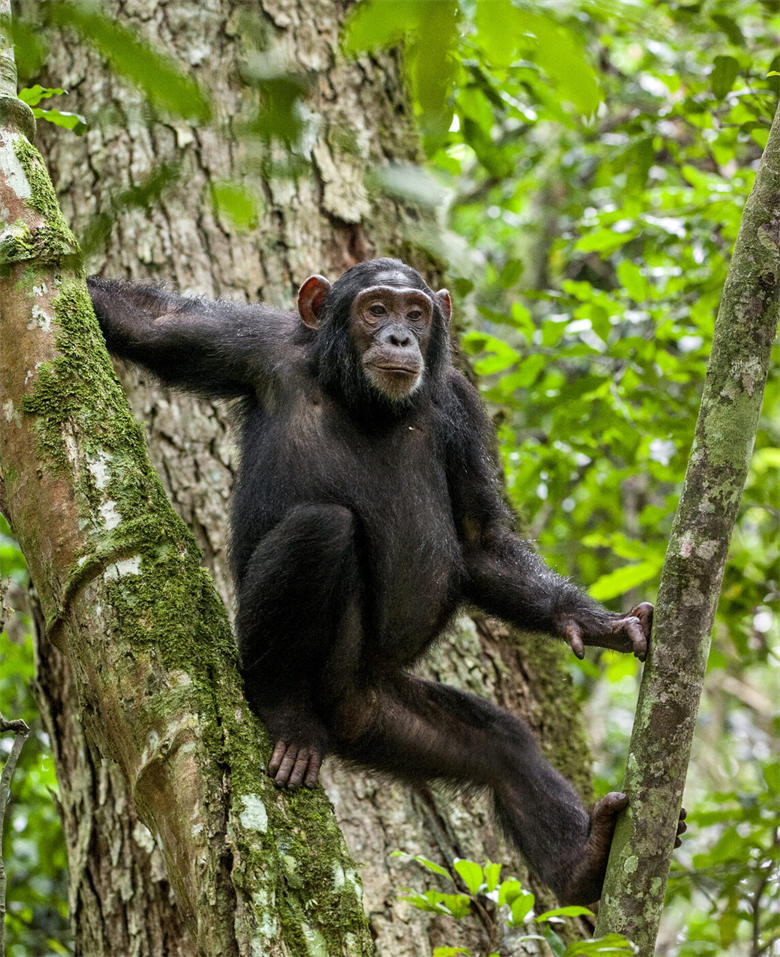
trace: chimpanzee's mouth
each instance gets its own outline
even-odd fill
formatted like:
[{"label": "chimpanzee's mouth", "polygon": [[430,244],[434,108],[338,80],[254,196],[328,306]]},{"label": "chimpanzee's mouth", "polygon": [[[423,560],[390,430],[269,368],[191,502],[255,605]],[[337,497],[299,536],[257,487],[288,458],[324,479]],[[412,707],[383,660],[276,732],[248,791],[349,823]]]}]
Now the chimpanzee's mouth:
[{"label": "chimpanzee's mouth", "polygon": [[418,374],[420,370],[418,366],[409,366],[397,364],[374,364],[374,368],[380,371],[409,376],[414,376]]}]

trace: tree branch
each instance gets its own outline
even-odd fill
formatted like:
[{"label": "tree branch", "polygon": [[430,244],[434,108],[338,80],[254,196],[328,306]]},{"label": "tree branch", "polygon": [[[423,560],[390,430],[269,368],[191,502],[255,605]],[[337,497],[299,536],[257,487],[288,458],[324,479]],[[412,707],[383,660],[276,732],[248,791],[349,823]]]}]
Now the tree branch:
[{"label": "tree branch", "polygon": [[10,788],[13,775],[23,746],[30,733],[30,728],[23,720],[19,719],[7,721],[0,712],[0,733],[12,732],[15,736],[11,751],[4,765],[0,778],[0,957],[4,957],[5,951],[5,941],[4,937],[6,902],[6,889],[7,881],[2,852],[2,839],[4,831],[4,822],[6,810],[10,799]]}]

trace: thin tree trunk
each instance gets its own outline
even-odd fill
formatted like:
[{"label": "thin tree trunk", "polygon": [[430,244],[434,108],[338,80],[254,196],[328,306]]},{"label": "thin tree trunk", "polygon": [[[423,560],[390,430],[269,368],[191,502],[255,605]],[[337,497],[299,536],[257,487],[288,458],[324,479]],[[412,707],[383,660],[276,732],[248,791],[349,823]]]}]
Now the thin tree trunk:
[{"label": "thin tree trunk", "polygon": [[778,319],[778,289],[780,282],[780,113],[778,109],[751,195],[747,202],[721,301],[693,447],[663,569],[650,648],[643,674],[624,787],[632,802],[616,831],[596,932],[620,931],[639,944],[641,957],[651,957],[654,950],[709,648],[711,631],[731,536],[751,457]]},{"label": "thin tree trunk", "polygon": [[[58,43],[42,83],[71,89],[69,108],[88,114],[91,129],[80,141],[48,129],[39,133],[67,217],[79,234],[94,233],[101,214],[115,214],[115,227],[91,255],[90,272],[167,282],[184,291],[290,305],[299,283],[314,271],[333,277],[355,261],[376,254],[401,256],[434,277],[425,247],[433,222],[418,210],[364,191],[365,172],[374,166],[418,161],[419,148],[394,55],[343,62],[337,48],[347,3],[320,4],[312,0],[270,0],[250,5],[188,0],[135,4],[106,3],[101,7],[172,54],[208,86],[218,115],[236,117],[251,96],[236,78],[257,37],[314,81],[306,105],[310,123],[312,168],[292,179],[266,175],[256,228],[244,233],[211,210],[210,187],[227,178],[257,183],[256,170],[271,167],[269,155],[251,155],[227,133],[181,122],[150,121],[140,95],[117,79],[82,42]],[[438,944],[451,943],[455,930],[447,920],[419,912],[397,899],[402,887],[430,884],[429,876],[389,855],[398,848],[444,861],[456,856],[507,861],[510,870],[525,877],[524,865],[500,837],[483,799],[443,798],[329,764],[323,777],[364,882],[366,906],[379,951],[389,957],[420,957]],[[112,803],[134,814],[120,774],[107,771],[105,758],[94,768],[84,740],[80,744],[67,677],[58,666],[40,675],[44,711],[67,723],[69,738],[50,720],[55,752],[87,754],[87,760],[57,759],[58,777],[75,811],[66,820],[68,845],[82,863],[72,876],[76,898],[114,905],[132,927],[143,913],[162,914],[167,887],[160,855],[142,829],[140,843],[134,841],[135,826],[110,818]],[[161,389],[148,374],[126,366],[119,371],[135,414],[146,424],[152,460],[177,511],[193,531],[224,599],[232,601],[226,554],[227,505],[236,462],[225,408]],[[517,641],[497,623],[464,619],[430,657],[430,673],[522,713],[540,733],[546,752],[589,798],[590,784],[587,750],[569,682],[560,667],[565,651],[538,639]],[[87,806],[108,773],[112,794],[104,803],[106,822],[92,819],[93,839],[77,852],[79,810]],[[120,895],[103,863],[103,835],[123,848],[136,870],[116,876],[134,894]],[[178,180],[153,202],[133,206],[132,193],[163,168],[180,172]],[[494,929],[485,915],[457,943],[480,947]],[[90,936],[82,944],[91,953],[104,953]],[[138,938],[138,954],[156,953]]]}]

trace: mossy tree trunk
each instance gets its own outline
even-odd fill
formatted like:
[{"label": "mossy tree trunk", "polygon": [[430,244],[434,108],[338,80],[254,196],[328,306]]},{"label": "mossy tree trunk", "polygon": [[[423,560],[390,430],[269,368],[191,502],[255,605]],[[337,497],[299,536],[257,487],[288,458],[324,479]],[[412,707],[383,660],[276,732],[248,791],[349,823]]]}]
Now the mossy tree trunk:
[{"label": "mossy tree trunk", "polygon": [[[243,700],[229,621],[192,536],[168,504],[104,348],[85,285],[78,247],[60,212],[41,156],[31,144],[35,126],[30,108],[15,98],[12,55],[0,44],[0,366],[0,500],[25,555],[40,603],[44,635],[71,663],[71,685],[91,749],[121,767],[128,796],[161,849],[177,905],[173,915],[174,951],[214,955],[307,953],[368,954],[374,951],[363,911],[361,887],[331,811],[322,792],[284,800],[263,772],[264,735]],[[129,953],[133,929],[94,909],[84,915],[76,943],[84,953]],[[156,943],[166,946],[172,928],[161,928]],[[83,834],[85,846],[94,836],[88,819]],[[161,918],[172,910],[166,900]],[[144,928],[145,942],[155,930]]]},{"label": "mossy tree trunk", "polygon": [[[434,220],[401,202],[366,193],[363,180],[368,169],[421,158],[395,55],[344,62],[337,48],[347,3],[320,4],[312,0],[269,0],[251,5],[193,0],[136,0],[131,4],[110,1],[101,8],[174,56],[210,89],[216,115],[238,120],[251,95],[238,79],[242,63],[254,55],[253,45],[269,46],[313,81],[307,103],[310,169],[293,179],[274,175],[272,154],[254,154],[223,130],[151,116],[140,94],[122,82],[78,37],[56,45],[41,83],[70,89],[69,108],[87,114],[91,130],[80,140],[51,129],[38,131],[66,216],[79,235],[97,236],[110,218],[114,228],[90,252],[89,269],[109,276],[168,282],[183,291],[290,304],[300,281],[314,271],[334,276],[356,260],[375,254],[399,255],[432,275],[427,240]],[[41,637],[40,698],[54,747],[70,852],[73,914],[82,949],[92,955],[111,952],[88,922],[94,913],[111,913],[138,954],[189,953],[187,940],[176,949],[177,931],[169,932],[164,949],[157,942],[166,931],[168,876],[158,841],[137,819],[131,791],[116,763],[87,746],[75,701],[73,663]],[[467,797],[457,801],[330,765],[326,767],[326,787],[365,884],[365,902],[379,951],[389,957],[415,957],[453,939],[452,924],[397,902],[400,887],[428,884],[430,877],[389,856],[397,847],[445,862],[457,856],[503,860],[522,878],[523,865],[499,837],[485,801]],[[230,606],[231,590],[226,558],[226,508],[236,463],[227,409],[161,389],[148,375],[133,368],[118,367],[133,410],[146,426],[151,458],[174,505],[196,537],[221,594]],[[547,754],[590,796],[587,748],[567,677],[560,666],[565,651],[542,639],[517,639],[495,622],[464,620],[432,654],[428,670],[436,677],[493,699],[527,718],[538,731]],[[243,179],[256,185],[258,169],[264,170],[257,224],[245,232],[212,211],[209,189],[223,179]],[[458,943],[476,948],[500,931],[485,913]],[[138,203],[144,187],[161,169],[172,172],[172,182],[154,202]],[[168,911],[168,925],[177,926],[176,907]]]},{"label": "mossy tree trunk", "polygon": [[639,944],[641,957],[653,955],[709,648],[711,631],[729,545],[750,462],[778,319],[778,290],[780,286],[780,113],[778,109],[751,195],[746,204],[715,327],[712,349],[691,455],[663,569],[649,655],[645,663],[624,786],[632,801],[616,832],[596,932],[620,931]]}]

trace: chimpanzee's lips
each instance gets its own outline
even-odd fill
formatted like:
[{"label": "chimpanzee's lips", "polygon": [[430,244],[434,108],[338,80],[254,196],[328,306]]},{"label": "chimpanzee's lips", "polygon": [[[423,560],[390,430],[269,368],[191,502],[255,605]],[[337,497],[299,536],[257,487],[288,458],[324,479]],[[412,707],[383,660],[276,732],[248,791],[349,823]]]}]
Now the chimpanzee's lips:
[{"label": "chimpanzee's lips", "polygon": [[419,366],[408,366],[397,364],[374,364],[374,368],[382,371],[411,376],[417,375],[419,372]]}]

